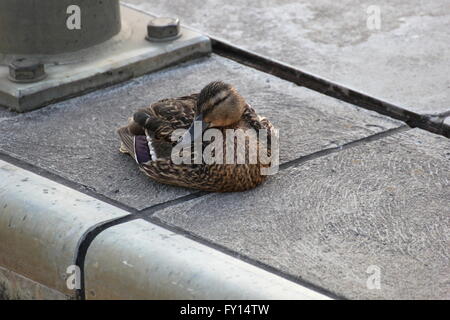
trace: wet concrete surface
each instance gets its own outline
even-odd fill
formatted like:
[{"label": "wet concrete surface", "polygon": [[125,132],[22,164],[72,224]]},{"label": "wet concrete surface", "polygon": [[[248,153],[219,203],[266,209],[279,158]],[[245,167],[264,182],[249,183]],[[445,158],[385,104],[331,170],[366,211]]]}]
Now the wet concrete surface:
[{"label": "wet concrete surface", "polygon": [[[237,1],[184,1],[126,0],[126,2],[158,15],[178,16],[182,23],[246,49],[292,65],[300,69],[334,81],[367,94],[421,114],[437,114],[450,110],[450,63],[450,4],[448,0],[427,1],[415,0],[388,1],[350,0],[336,2],[332,0],[306,1],[280,0],[257,1],[253,0]],[[374,27],[372,16],[379,9],[380,30]]]}]

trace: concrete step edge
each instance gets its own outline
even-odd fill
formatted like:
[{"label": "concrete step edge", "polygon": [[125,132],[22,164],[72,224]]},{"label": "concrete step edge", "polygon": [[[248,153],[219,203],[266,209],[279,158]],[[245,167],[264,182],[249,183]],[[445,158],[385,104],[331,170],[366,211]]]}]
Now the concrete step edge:
[{"label": "concrete step edge", "polygon": [[[178,283],[189,283],[198,289],[195,298],[202,299],[263,299],[330,299],[325,295],[317,292],[180,235],[143,220],[136,220],[117,225],[112,225],[97,236],[87,251],[87,273],[86,288],[93,288],[88,279],[94,279],[95,284],[106,288],[115,286],[121,290],[116,297],[98,296],[95,298],[143,298],[190,299],[194,297],[188,287],[170,285],[173,279],[166,277],[148,277],[145,264],[141,264],[136,271],[125,273],[119,267],[107,274],[113,279],[112,283],[101,283],[105,272],[100,268],[90,269],[90,262],[98,256],[111,266],[123,263],[122,256],[124,251],[130,255],[142,257],[143,261],[152,261],[157,264],[158,269],[177,275]],[[4,161],[0,159],[0,267],[13,272],[74,299],[85,266],[75,266],[80,243],[87,233],[98,226],[131,215],[128,212],[75,190]],[[128,247],[114,245],[116,238],[132,239]],[[135,226],[142,228],[142,222],[150,232],[139,233]],[[132,240],[137,233],[144,237],[137,243]],[[158,296],[156,287],[165,289],[163,294]],[[112,234],[116,235],[108,241],[101,241]],[[142,292],[142,283],[146,289]],[[221,287],[228,287],[224,292]]]}]

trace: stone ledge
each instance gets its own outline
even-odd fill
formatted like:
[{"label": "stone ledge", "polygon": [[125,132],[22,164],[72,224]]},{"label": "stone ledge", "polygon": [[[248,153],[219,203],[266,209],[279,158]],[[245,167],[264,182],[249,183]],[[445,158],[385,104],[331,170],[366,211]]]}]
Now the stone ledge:
[{"label": "stone ledge", "polygon": [[[105,299],[212,299],[327,299],[328,297],[179,235],[144,221],[132,221],[106,230],[99,234],[92,244],[86,258],[86,267],[88,298]],[[0,265],[2,285],[4,298],[24,298],[28,299],[51,298],[76,298],[75,291],[67,287],[67,268],[76,263],[79,245],[87,233],[103,223],[126,216],[127,212],[35,174],[0,160]],[[14,283],[18,277],[23,280],[18,288]]]},{"label": "stone ledge", "polygon": [[66,295],[47,287],[30,279],[24,277],[16,273],[0,267],[0,300],[66,300],[70,298]]},{"label": "stone ledge", "polygon": [[153,224],[143,220],[138,220],[110,228],[98,236],[92,244],[86,258],[86,299],[228,299],[329,299],[328,297],[261,269]]},{"label": "stone ledge", "polygon": [[0,266],[69,296],[74,296],[74,292],[66,287],[67,268],[75,263],[79,241],[87,231],[100,223],[129,214],[124,211],[74,190],[25,170],[0,160]]}]

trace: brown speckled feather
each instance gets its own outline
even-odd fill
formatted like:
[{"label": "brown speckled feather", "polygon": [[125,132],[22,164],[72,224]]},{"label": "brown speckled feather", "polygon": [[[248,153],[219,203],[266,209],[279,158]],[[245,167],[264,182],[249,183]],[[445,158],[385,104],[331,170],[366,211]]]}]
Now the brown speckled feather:
[{"label": "brown speckled feather", "polygon": [[[158,159],[139,164],[139,169],[152,179],[161,183],[215,192],[230,192],[247,190],[255,187],[268,178],[261,174],[261,167],[268,167],[261,164],[182,164],[178,165],[173,163],[170,159]],[[198,94],[174,99],[165,99],[153,104],[147,108],[139,110],[145,112],[151,117],[156,127],[146,131],[153,139],[171,141],[170,137],[173,131],[180,128],[187,129],[193,121]],[[252,128],[257,131],[261,129],[272,129],[272,125],[267,119],[259,117],[253,109],[247,104],[241,121],[234,127],[244,129]],[[133,156],[133,135],[144,134],[143,129],[131,121],[127,127],[118,130],[122,141],[121,151],[126,152]],[[259,143],[259,147],[270,148],[270,138],[269,145]],[[229,128],[222,128],[223,133]]]},{"label": "brown speckled feather", "polygon": [[140,166],[141,170],[152,179],[161,183],[213,192],[231,192],[244,191],[255,187],[264,181],[267,177],[260,174],[260,169],[258,165],[231,165],[225,164],[221,165],[217,164],[209,165],[205,164],[199,165],[174,165],[171,160],[159,160],[146,163]]},{"label": "brown speckled feather", "polygon": [[[154,125],[151,131],[154,138],[160,140],[171,141],[170,138],[173,131],[177,129],[187,129],[191,124],[194,117],[198,94],[192,94],[194,95],[180,97],[178,98],[164,99],[152,104],[151,106],[138,110],[144,112],[150,116],[153,121],[150,125]],[[135,135],[144,134],[142,128],[131,122],[129,126],[136,129],[129,131]]]},{"label": "brown speckled feather", "polygon": [[135,154],[133,137],[134,135],[130,133],[129,128],[128,126],[117,129],[117,133],[118,133],[121,140],[121,145],[119,151],[123,153],[126,153],[133,157],[134,161],[135,160]]}]

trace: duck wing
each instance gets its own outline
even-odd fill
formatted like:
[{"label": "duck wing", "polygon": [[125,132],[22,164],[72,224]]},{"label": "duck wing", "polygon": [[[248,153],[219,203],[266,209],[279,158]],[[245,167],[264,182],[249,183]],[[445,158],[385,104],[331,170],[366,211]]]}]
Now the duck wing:
[{"label": "duck wing", "polygon": [[198,165],[175,164],[169,159],[158,159],[158,160],[145,163],[139,166],[141,170],[151,179],[161,183],[182,187],[192,188],[204,191],[215,192],[234,192],[243,191],[254,188],[265,180],[266,176],[260,176],[260,167],[256,165],[213,164],[209,165],[204,164]]},{"label": "duck wing", "polygon": [[266,130],[267,134],[267,142],[259,141],[261,147],[266,148],[268,156],[270,156],[272,152],[271,148],[272,146],[272,136],[275,132],[275,128],[272,124],[267,118],[259,116],[253,108],[249,105],[247,105],[244,112],[243,117],[244,121],[252,128],[258,132],[260,130]]},{"label": "duck wing", "polygon": [[166,159],[170,158],[171,154],[172,144],[165,141],[156,141],[151,138],[144,135],[135,135],[130,132],[129,127],[122,127],[117,131],[121,140],[121,144],[120,151],[128,154],[139,164],[145,163],[150,161],[154,161],[157,159]]},{"label": "duck wing", "polygon": [[[146,108],[140,109],[135,113],[134,120],[129,125],[130,128],[135,128],[136,126],[138,130],[133,130],[130,132],[137,134],[142,134],[144,130],[142,129],[147,129],[150,136],[156,140],[162,140],[170,142],[173,131],[177,129],[186,129],[190,127],[194,118],[196,105],[197,104],[198,94],[193,94],[193,95],[161,100]],[[136,114],[140,113],[144,113],[148,115],[148,119],[144,119],[140,122],[136,120]]]}]

